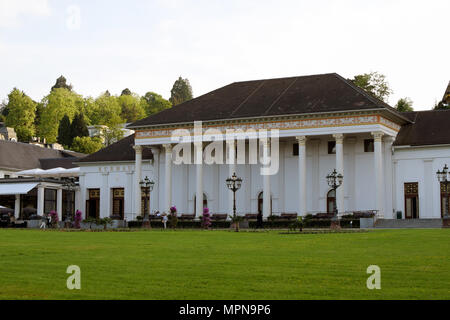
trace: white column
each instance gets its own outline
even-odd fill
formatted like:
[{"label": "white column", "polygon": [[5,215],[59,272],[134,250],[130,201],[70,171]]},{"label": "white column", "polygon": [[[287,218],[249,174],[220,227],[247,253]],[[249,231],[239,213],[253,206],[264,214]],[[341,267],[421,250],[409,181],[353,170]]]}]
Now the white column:
[{"label": "white column", "polygon": [[356,210],[356,191],[355,193],[357,183],[356,178],[356,163],[355,146],[357,141],[356,137],[350,137],[345,139],[346,145],[346,149],[348,153],[348,164],[347,168],[350,168],[349,172],[346,173],[344,180],[346,184],[348,200],[346,209],[351,211],[352,210]]},{"label": "white column", "polygon": [[111,213],[110,209],[111,201],[111,189],[110,191],[108,180],[109,172],[106,172],[102,173],[102,186],[100,192],[100,218],[110,217]]},{"label": "white column", "polygon": [[195,143],[194,146],[195,150],[196,180],[196,208],[195,213],[196,217],[201,217],[203,213],[203,147],[202,143]]},{"label": "white column", "polygon": [[39,216],[43,216],[44,212],[44,194],[45,190],[43,186],[41,185],[38,186],[37,197],[37,213]]},{"label": "white column", "polygon": [[170,144],[164,144],[163,146],[165,150],[165,206],[164,210],[165,212],[169,212],[170,207],[173,205],[172,200],[172,145]]},{"label": "white column", "polygon": [[386,218],[396,218],[393,209],[393,177],[392,154],[392,145],[395,139],[391,136],[386,136],[384,139],[384,161],[385,165],[384,180],[384,192],[385,198],[384,213],[386,214]]},{"label": "white column", "polygon": [[15,200],[14,215],[17,221],[20,217],[20,195],[16,194],[15,196]]},{"label": "white column", "polygon": [[87,191],[85,183],[85,175],[84,173],[80,173],[79,178],[80,193],[80,197],[79,202],[76,208],[76,209],[80,210],[82,214],[82,218],[85,219],[86,217],[86,199]]},{"label": "white column", "polygon": [[[271,190],[270,179],[270,175],[264,175],[263,178],[263,217],[266,218],[270,216],[272,211],[271,204]],[[265,156],[269,156],[270,154],[270,143],[268,139],[262,139],[263,151],[263,155]]]},{"label": "white column", "polygon": [[60,188],[58,189],[57,190],[57,208],[58,220],[61,221],[62,221],[62,212],[63,206],[62,200],[63,202],[63,196],[62,191],[64,191]]},{"label": "white column", "polygon": [[312,139],[308,141],[312,151],[312,187],[312,205],[311,207],[313,211],[320,211],[320,184],[321,180],[320,173],[320,139]]},{"label": "white column", "polygon": [[306,136],[298,136],[296,138],[298,142],[299,146],[298,167],[299,192],[299,215],[302,216],[306,215],[307,210],[306,195],[306,140],[307,140]]},{"label": "white column", "polygon": [[[236,147],[235,140],[231,140],[226,142],[229,167],[229,177],[231,177],[236,171]],[[228,212],[231,216],[233,213],[233,194],[232,192],[228,192]],[[220,180],[219,183],[223,183]]]},{"label": "white column", "polygon": [[141,209],[141,191],[140,182],[142,178],[142,146],[138,145],[134,145],[135,153],[135,171],[134,192],[134,218],[141,215],[142,214]]},{"label": "white column", "polygon": [[336,171],[344,176],[343,182],[341,186],[337,188],[336,193],[336,201],[338,209],[338,213],[342,213],[346,211],[346,209],[344,206],[345,183],[346,178],[344,172],[344,165],[343,142],[344,138],[343,134],[334,134],[333,136],[336,140]]},{"label": "white column", "polygon": [[126,171],[126,184],[124,192],[124,216],[128,222],[134,219],[133,214],[133,203],[135,200],[133,189],[134,186],[133,181],[133,173],[132,171],[128,171],[127,173]]},{"label": "white column", "polygon": [[160,187],[159,166],[159,157],[160,149],[155,147],[151,148],[151,149],[153,156],[153,178],[151,178],[154,182],[155,184],[152,192],[150,198],[151,198],[149,207],[151,212],[154,210],[159,210],[159,193]]},{"label": "white column", "polygon": [[372,134],[374,137],[374,164],[375,186],[375,198],[376,200],[375,209],[378,210],[378,218],[384,218],[384,210],[383,206],[384,202],[383,191],[383,182],[382,149],[382,142],[383,132],[373,132]]}]

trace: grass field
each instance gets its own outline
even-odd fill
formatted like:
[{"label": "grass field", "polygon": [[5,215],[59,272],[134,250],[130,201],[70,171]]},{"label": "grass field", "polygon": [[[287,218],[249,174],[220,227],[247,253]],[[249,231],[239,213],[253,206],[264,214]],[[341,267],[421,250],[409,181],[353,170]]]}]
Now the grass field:
[{"label": "grass field", "polygon": [[[285,235],[275,232],[184,231],[96,232],[69,232],[26,230],[0,230],[0,299],[450,299],[450,230],[380,230],[364,233]],[[381,269],[381,290],[368,290],[366,286],[367,275],[366,270],[369,265],[378,265]],[[66,285],[68,265],[78,265],[81,269],[81,290],[67,290]]]}]

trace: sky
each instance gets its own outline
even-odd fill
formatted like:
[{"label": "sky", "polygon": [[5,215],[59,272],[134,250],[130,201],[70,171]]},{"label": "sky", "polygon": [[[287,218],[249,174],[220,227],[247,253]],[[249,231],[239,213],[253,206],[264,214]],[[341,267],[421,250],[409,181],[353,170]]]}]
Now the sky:
[{"label": "sky", "polygon": [[125,1],[109,0],[0,0],[0,101],[6,100],[9,92],[16,86],[38,102],[47,94],[58,76],[64,75],[79,94],[96,97],[108,89],[112,94],[120,94],[125,87],[141,95],[149,91],[160,93],[168,100],[174,82],[179,76],[189,78],[195,97],[233,82],[240,81],[336,72],[347,78],[374,71],[384,74],[394,92],[388,101],[393,106],[401,97],[411,97],[415,110],[430,110],[442,97],[450,79],[449,0],[378,0],[366,1],[354,0],[276,1],[254,0],[129,0]]}]

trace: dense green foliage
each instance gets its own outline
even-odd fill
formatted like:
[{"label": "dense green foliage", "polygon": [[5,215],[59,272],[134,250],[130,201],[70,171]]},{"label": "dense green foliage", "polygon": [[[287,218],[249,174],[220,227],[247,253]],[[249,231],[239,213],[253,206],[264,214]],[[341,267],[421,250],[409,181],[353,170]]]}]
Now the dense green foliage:
[{"label": "dense green foliage", "polygon": [[[187,231],[180,230],[123,232],[72,232],[25,230],[0,230],[0,271],[0,299],[250,299],[450,299],[450,253],[449,230],[441,229],[427,230],[380,230],[364,233],[303,234],[281,234],[277,232]],[[66,270],[69,265],[78,265],[81,269],[81,290],[68,290],[66,286],[67,275]],[[371,265],[378,265],[381,269],[381,290],[367,290],[366,283],[368,277],[367,268]]]},{"label": "dense green foliage", "polygon": [[23,92],[15,88],[14,88],[8,96],[8,103],[6,106],[6,126],[14,128],[17,135],[19,141],[28,142],[35,134],[34,117],[35,119],[37,105],[34,101]]},{"label": "dense green foliage", "polygon": [[370,94],[375,97],[387,103],[388,97],[394,92],[390,88],[385,76],[377,72],[364,73],[366,74],[357,75],[351,80],[354,84],[363,89]]},{"label": "dense green foliage", "polygon": [[[104,130],[101,139],[108,145],[122,138],[123,134],[121,125],[139,120],[145,117],[171,107],[171,103],[155,92],[148,92],[142,97],[133,92],[128,88],[123,90],[120,96],[110,94],[108,90],[96,98],[82,96],[75,92],[64,76],[60,76],[56,81],[55,85],[51,88],[50,93],[37,103],[32,100],[21,91],[14,88],[8,96],[8,101],[0,106],[0,121],[5,121],[7,126],[13,127],[21,141],[28,142],[34,137],[44,138],[48,144],[58,142],[67,147],[71,146],[73,138],[88,136],[86,125],[104,125],[109,127]],[[189,88],[190,96],[192,99],[192,91],[187,79],[181,79],[183,83],[180,83],[177,96],[186,96],[186,82]],[[89,151],[98,142],[94,140],[90,142]],[[82,115],[82,124],[76,114]],[[67,128],[68,124],[72,123],[69,133]]]},{"label": "dense green foliage", "polygon": [[101,138],[97,137],[75,137],[73,140],[71,147],[71,150],[82,153],[87,154],[91,154],[100,150],[103,146],[103,144]]},{"label": "dense green foliage", "polygon": [[184,79],[180,76],[175,82],[172,89],[171,90],[171,96],[169,100],[172,104],[174,106],[178,105],[179,104],[192,99],[193,97],[192,88],[188,79]]},{"label": "dense green foliage", "polygon": [[413,103],[411,99],[407,97],[405,98],[403,98],[399,99],[395,107],[399,112],[405,112],[414,111],[413,106],[412,108]]}]

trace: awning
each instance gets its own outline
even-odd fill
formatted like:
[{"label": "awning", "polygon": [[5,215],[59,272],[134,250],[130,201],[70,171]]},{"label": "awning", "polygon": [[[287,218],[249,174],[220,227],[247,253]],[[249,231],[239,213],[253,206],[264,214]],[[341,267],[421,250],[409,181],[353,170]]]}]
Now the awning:
[{"label": "awning", "polygon": [[50,170],[35,169],[27,170],[14,173],[19,176],[45,177],[50,177],[54,178],[61,177],[78,177],[80,173],[80,167],[73,168],[69,169],[58,167],[59,168],[48,169]]},{"label": "awning", "polygon": [[31,190],[36,187],[38,183],[1,183],[0,186],[0,195],[11,195],[22,194],[26,194]]}]

